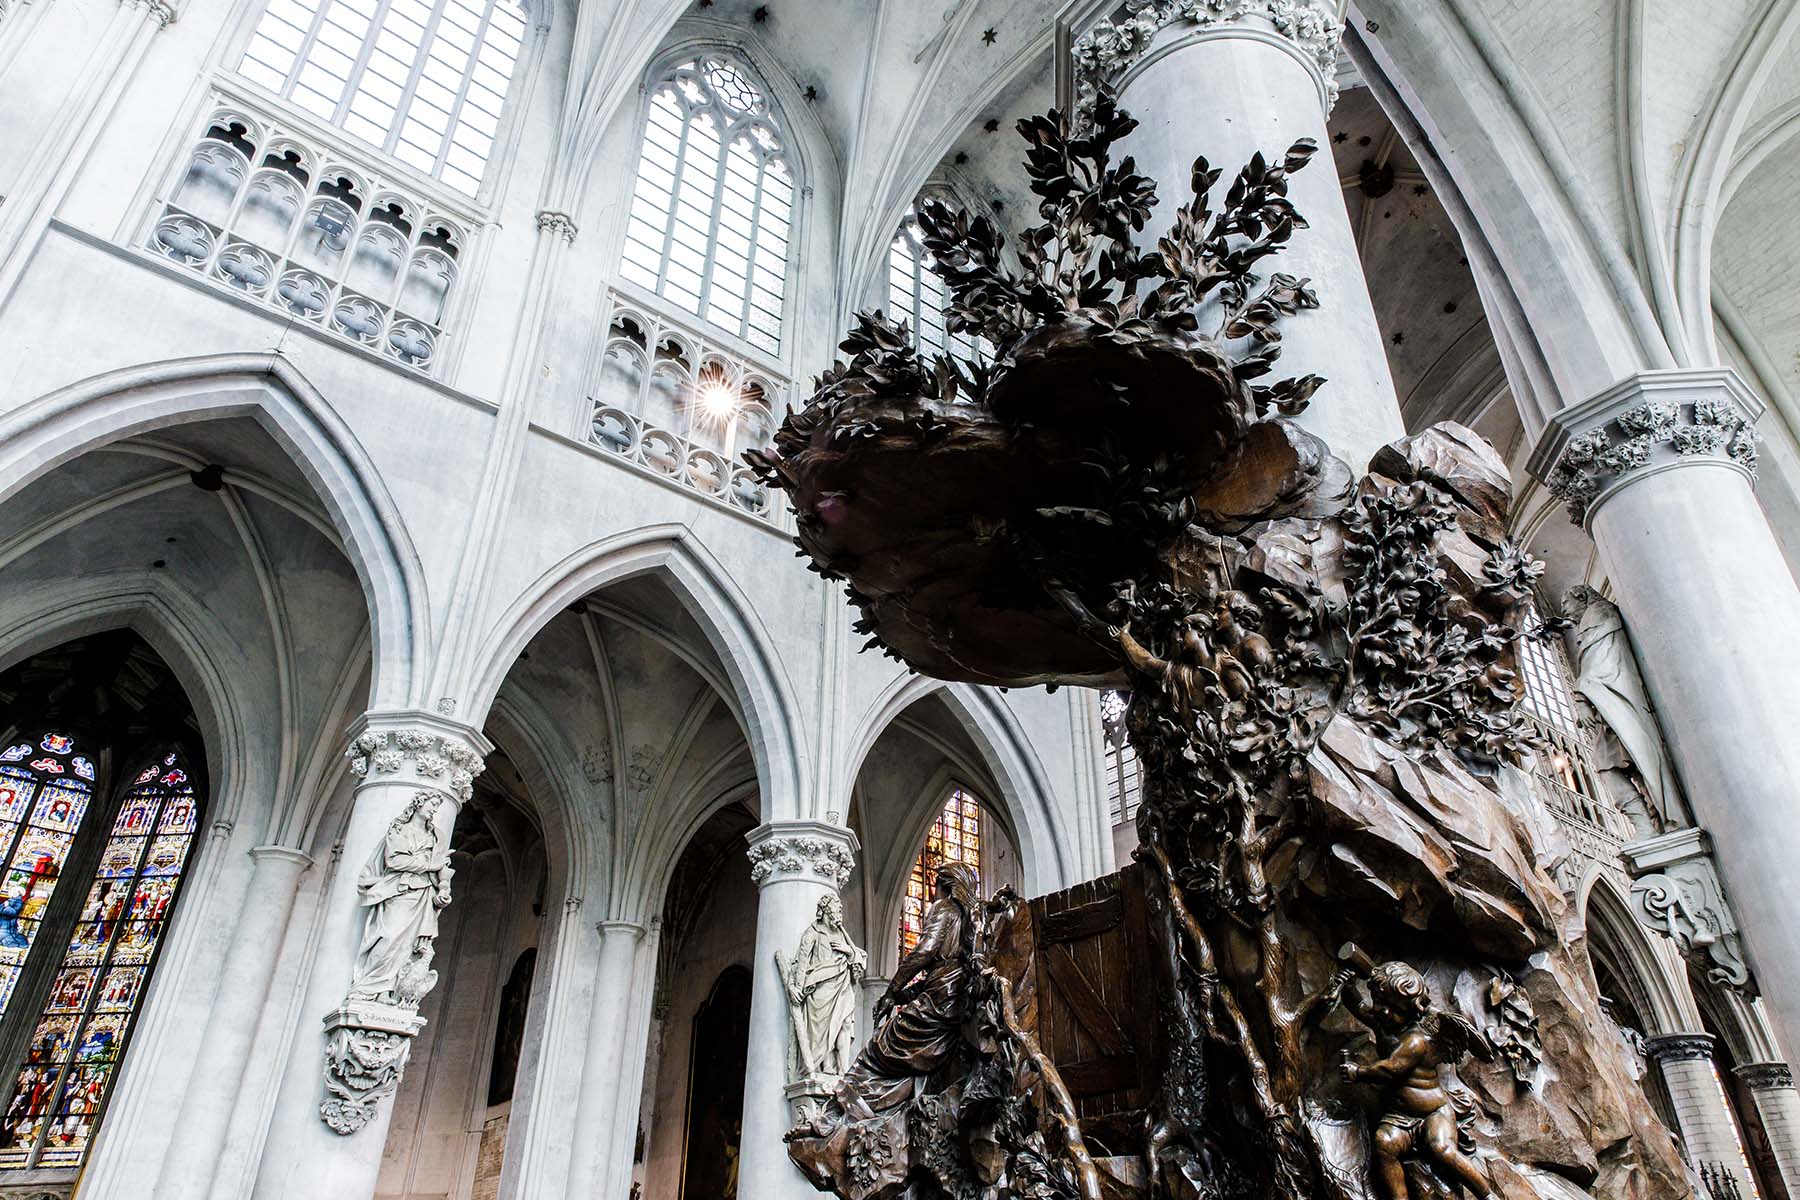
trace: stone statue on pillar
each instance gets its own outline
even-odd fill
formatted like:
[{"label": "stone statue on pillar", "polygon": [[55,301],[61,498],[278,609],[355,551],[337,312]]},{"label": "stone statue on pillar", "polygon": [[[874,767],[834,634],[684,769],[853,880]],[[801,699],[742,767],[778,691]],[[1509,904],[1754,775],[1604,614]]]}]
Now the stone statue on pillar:
[{"label": "stone statue on pillar", "polygon": [[789,1000],[793,1037],[793,1055],[790,1065],[790,1087],[804,1087],[809,1095],[826,1096],[853,1060],[859,985],[867,971],[868,953],[854,944],[845,925],[841,899],[829,894],[819,899],[814,920],[803,934],[793,960],[784,962],[779,950],[774,959]]},{"label": "stone statue on pillar", "polygon": [[365,913],[364,926],[348,1000],[416,1006],[435,983],[436,975],[429,968],[438,927],[438,913],[450,903],[452,874],[445,839],[435,820],[443,798],[429,791],[420,791],[394,821],[359,877],[358,890]]},{"label": "stone statue on pillar", "polygon": [[[1577,653],[1575,689],[1622,746],[1648,795],[1652,828],[1642,830],[1648,837],[1687,823],[1684,803],[1619,609],[1589,586],[1577,585],[1565,595],[1565,613],[1574,622]],[[1633,806],[1627,797],[1620,806],[1629,814]]]}]

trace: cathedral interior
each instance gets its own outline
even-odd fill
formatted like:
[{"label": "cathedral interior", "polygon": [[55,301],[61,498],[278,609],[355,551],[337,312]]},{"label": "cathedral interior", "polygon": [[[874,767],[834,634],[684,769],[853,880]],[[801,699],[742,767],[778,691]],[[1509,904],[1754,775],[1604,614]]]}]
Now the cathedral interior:
[{"label": "cathedral interior", "polygon": [[1800,1200],[1800,737],[1800,1],[1649,0],[0,0],[0,1087],[0,1200],[1249,1200]]}]

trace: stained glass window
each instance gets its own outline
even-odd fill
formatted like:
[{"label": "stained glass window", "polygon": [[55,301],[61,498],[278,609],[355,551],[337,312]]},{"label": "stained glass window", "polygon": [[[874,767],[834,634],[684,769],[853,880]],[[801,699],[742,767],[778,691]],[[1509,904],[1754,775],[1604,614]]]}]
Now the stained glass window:
[{"label": "stained glass window", "polygon": [[477,191],[498,133],[502,110],[527,31],[524,10],[512,0],[270,0],[239,65],[239,73],[409,165],[472,195]]},{"label": "stained glass window", "polygon": [[981,808],[978,800],[966,790],[958,788],[952,792],[927,833],[924,845],[914,862],[907,884],[899,931],[900,952],[903,956],[918,943],[924,916],[933,898],[934,875],[944,861],[959,861],[973,866],[979,878],[982,868]]},{"label": "stained glass window", "polygon": [[173,906],[197,829],[198,803],[190,776],[178,753],[166,753],[141,770],[126,791],[16,1075],[0,1129],[0,1169],[79,1167],[87,1153]]},{"label": "stained glass window", "polygon": [[896,319],[904,318],[912,329],[918,350],[927,357],[945,353],[963,360],[984,359],[988,352],[985,340],[948,330],[948,311],[953,300],[923,243],[915,212],[909,212],[890,246],[888,299],[889,315]]},{"label": "stained glass window", "polygon": [[709,56],[679,65],[652,90],[621,264],[621,276],[758,348],[779,353],[794,189],[792,170],[766,96],[747,70],[727,60]]},{"label": "stained glass window", "polygon": [[4,1015],[92,798],[93,765],[67,734],[50,731],[5,747],[0,753],[0,846],[4,851],[5,874],[0,879],[0,1015]]}]

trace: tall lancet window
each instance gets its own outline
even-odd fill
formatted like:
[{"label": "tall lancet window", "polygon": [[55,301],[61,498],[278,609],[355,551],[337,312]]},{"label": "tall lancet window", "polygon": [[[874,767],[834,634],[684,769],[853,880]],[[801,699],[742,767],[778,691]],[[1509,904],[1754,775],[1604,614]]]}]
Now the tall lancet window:
[{"label": "tall lancet window", "polygon": [[918,351],[927,358],[941,353],[967,361],[985,357],[987,345],[983,339],[949,330],[948,313],[953,297],[936,271],[932,257],[924,247],[915,209],[908,212],[890,246],[888,282],[888,306],[891,318],[906,320],[913,331]]},{"label": "tall lancet window", "polygon": [[935,874],[940,865],[948,861],[963,862],[973,867],[979,879],[983,869],[982,817],[980,803],[973,794],[960,787],[953,790],[927,832],[925,842],[912,866],[903,903],[899,934],[900,954],[905,955],[918,943],[925,914],[934,898]]},{"label": "tall lancet window", "polygon": [[528,22],[517,0],[270,0],[238,67],[238,73],[414,168],[473,196],[478,189],[499,131],[501,113],[521,52]]},{"label": "tall lancet window", "polygon": [[780,351],[795,181],[783,136],[764,90],[746,68],[729,59],[709,54],[680,64],[652,88],[621,264],[622,279],[657,294],[673,305],[770,354]]},{"label": "tall lancet window", "polygon": [[[82,1166],[106,1105],[178,895],[198,824],[198,799],[186,764],[178,752],[163,750],[139,768],[112,804],[95,799],[93,764],[67,735],[50,732],[0,751],[0,806],[14,849],[0,888],[0,959],[11,1009],[6,1023],[14,1061],[0,1127],[0,1185],[12,1171],[74,1169]],[[50,898],[74,888],[79,904]]]}]

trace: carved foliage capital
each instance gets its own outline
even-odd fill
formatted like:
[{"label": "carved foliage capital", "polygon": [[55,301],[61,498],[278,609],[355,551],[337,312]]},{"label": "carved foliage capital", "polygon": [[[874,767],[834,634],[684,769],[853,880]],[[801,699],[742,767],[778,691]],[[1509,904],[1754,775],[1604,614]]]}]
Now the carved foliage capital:
[{"label": "carved foliage capital", "polygon": [[465,804],[471,796],[473,778],[484,768],[483,753],[464,739],[449,733],[423,728],[366,729],[355,736],[346,752],[352,774],[360,779],[390,775],[411,771],[422,785],[443,791]]},{"label": "carved foliage capital", "polygon": [[767,825],[752,833],[748,853],[753,881],[760,887],[779,880],[802,879],[824,884],[835,890],[841,889],[848,880],[855,864],[853,837],[846,831],[831,831],[829,827],[804,821],[789,830]]},{"label": "carved foliage capital", "polygon": [[1335,14],[1306,0],[1126,0],[1089,25],[1071,43],[1070,58],[1076,82],[1077,108],[1085,112],[1100,86],[1114,81],[1149,50],[1160,33],[1184,27],[1210,29],[1241,25],[1265,25],[1298,49],[1303,57],[1318,68],[1325,88],[1328,109],[1337,98],[1336,62],[1343,29]]},{"label": "carved foliage capital", "polygon": [[1714,1037],[1705,1033],[1679,1033],[1648,1038],[1645,1043],[1648,1053],[1659,1064],[1674,1062],[1711,1060],[1714,1048]]},{"label": "carved foliage capital", "polygon": [[1782,1089],[1792,1089],[1795,1085],[1792,1071],[1788,1064],[1781,1062],[1763,1062],[1743,1065],[1735,1068],[1735,1074],[1750,1088],[1755,1091]]},{"label": "carved foliage capital", "polygon": [[1757,474],[1759,437],[1754,427],[1761,408],[1729,372],[1654,372],[1628,381],[1557,416],[1532,468],[1555,496],[1564,501],[1574,521],[1583,524],[1602,498],[1633,478],[1674,466],[1710,462],[1733,465],[1754,481]]},{"label": "carved foliage capital", "polygon": [[541,232],[561,237],[568,243],[572,244],[578,232],[578,226],[568,214],[558,211],[547,210],[537,213],[536,224]]}]

